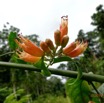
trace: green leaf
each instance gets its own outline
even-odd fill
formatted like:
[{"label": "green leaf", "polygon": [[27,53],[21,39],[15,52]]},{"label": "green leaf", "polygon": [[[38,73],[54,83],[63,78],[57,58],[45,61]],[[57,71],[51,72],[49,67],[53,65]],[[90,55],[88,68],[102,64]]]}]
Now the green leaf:
[{"label": "green leaf", "polygon": [[41,59],[36,63],[35,62],[34,66],[40,69],[41,69],[42,65],[42,59]]},{"label": "green leaf", "polygon": [[17,34],[16,32],[10,32],[9,36],[8,37],[9,45],[11,49],[15,50],[17,47],[17,45],[15,41],[14,42],[15,38],[16,40]]},{"label": "green leaf", "polygon": [[43,60],[42,59],[41,69],[42,67],[41,73],[46,76],[50,76],[51,74],[47,67],[46,66]]},{"label": "green leaf", "polygon": [[67,61],[72,61],[72,59],[70,57],[66,56],[61,56],[63,57],[54,58],[53,63],[53,64],[56,63]]},{"label": "green leaf", "polygon": [[44,62],[44,59],[41,59],[40,61],[33,65],[36,67],[40,69],[41,69],[41,73],[46,76],[50,76],[51,74],[47,67],[46,66]]},{"label": "green leaf", "polygon": [[[31,94],[26,95],[25,92],[25,90],[24,89],[20,89],[16,91],[16,94],[12,93],[8,96],[6,98],[4,102],[5,103],[25,103],[31,98]],[[18,100],[15,98],[16,95],[18,99],[18,96],[21,98]]]},{"label": "green leaf", "polygon": [[65,87],[66,85],[66,92],[68,99],[69,103],[88,103],[89,100],[90,102],[90,97],[89,96],[91,92],[87,82],[80,79],[79,79],[75,82],[74,83],[75,79],[69,79],[66,83]]},{"label": "green leaf", "polygon": [[101,103],[99,98],[99,94],[97,97],[97,93],[96,95],[95,93],[92,99],[93,102],[97,103]]},{"label": "green leaf", "polygon": [[27,101],[29,101],[31,97],[31,95],[29,93],[28,95],[22,96],[22,97],[19,101],[19,103],[27,103]]}]

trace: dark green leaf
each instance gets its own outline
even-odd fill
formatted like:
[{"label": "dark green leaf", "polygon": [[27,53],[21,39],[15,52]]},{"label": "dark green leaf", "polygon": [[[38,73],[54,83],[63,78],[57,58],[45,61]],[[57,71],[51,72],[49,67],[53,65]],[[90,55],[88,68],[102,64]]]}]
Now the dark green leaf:
[{"label": "dark green leaf", "polygon": [[40,69],[41,69],[42,61],[42,59],[41,59],[36,63],[35,62],[34,66]]},{"label": "dark green leaf", "polygon": [[17,33],[15,32],[10,32],[8,39],[10,48],[14,50],[17,48],[17,45],[15,41],[14,41],[17,36]]},{"label": "dark green leaf", "polygon": [[67,61],[72,61],[72,59],[70,57],[66,56],[61,56],[63,57],[54,58],[53,63],[57,63]]},{"label": "dark green leaf", "polygon": [[[93,96],[92,99],[93,102],[96,103],[101,103],[99,97],[101,95],[95,94],[91,95]],[[102,101],[102,103],[103,103],[103,102]]]},{"label": "dark green leaf", "polygon": [[46,76],[50,76],[51,74],[47,67],[46,66],[43,60],[42,59],[41,69],[42,67],[41,73]]}]

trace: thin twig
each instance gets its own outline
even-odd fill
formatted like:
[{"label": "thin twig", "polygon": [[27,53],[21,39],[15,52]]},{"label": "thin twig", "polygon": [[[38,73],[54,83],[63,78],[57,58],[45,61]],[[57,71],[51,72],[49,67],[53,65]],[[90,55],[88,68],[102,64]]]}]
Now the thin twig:
[{"label": "thin twig", "polygon": [[12,52],[8,52],[0,55],[0,57],[4,56],[8,54],[11,54],[16,53],[14,51]]}]

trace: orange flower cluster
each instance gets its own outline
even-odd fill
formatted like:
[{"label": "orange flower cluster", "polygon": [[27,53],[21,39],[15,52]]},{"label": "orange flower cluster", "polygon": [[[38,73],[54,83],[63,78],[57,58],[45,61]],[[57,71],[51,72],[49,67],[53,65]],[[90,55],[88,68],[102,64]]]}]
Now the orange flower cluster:
[{"label": "orange flower cluster", "polygon": [[[31,41],[26,38],[23,37],[19,35],[18,37],[19,38],[14,41],[19,45],[19,46],[22,50],[21,52],[20,49],[17,53],[17,54],[20,58],[21,59],[27,62],[34,63],[35,63],[41,59],[41,57],[46,56],[44,55],[48,56],[52,57],[50,58],[54,57],[59,53],[66,55],[70,57],[75,57],[83,53],[86,49],[88,44],[87,42],[83,42],[82,40],[82,42],[78,41],[73,42],[67,46],[66,46],[69,40],[69,38],[67,34],[68,34],[68,16],[62,16],[61,19],[61,23],[58,31],[57,29],[54,33],[54,39],[56,47],[55,48],[53,41],[52,43],[51,39],[46,39],[46,41],[42,41],[40,44],[40,47],[39,47]],[[57,53],[56,52],[57,47],[60,47],[61,45],[61,49],[60,49],[61,51]]]},{"label": "orange flower cluster", "polygon": [[63,50],[62,49],[63,54],[64,54],[70,57],[76,57],[81,54],[86,50],[88,44],[86,41],[85,43],[83,42],[80,43],[79,41],[76,41],[72,43],[66,47],[65,46],[67,45],[69,38],[67,34],[68,34],[68,16],[62,16],[61,19],[60,30],[56,30],[54,33],[55,44],[58,46],[62,46]]}]

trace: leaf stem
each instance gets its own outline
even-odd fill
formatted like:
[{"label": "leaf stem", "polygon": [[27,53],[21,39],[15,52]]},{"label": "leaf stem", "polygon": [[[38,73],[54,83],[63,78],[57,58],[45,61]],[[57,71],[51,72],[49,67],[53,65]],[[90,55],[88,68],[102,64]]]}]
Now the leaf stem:
[{"label": "leaf stem", "polygon": [[56,56],[56,52],[58,48],[58,46],[56,46],[54,51],[53,54],[50,59],[52,60],[49,61],[49,65],[48,63],[47,68],[51,65],[53,64],[54,57]]},{"label": "leaf stem", "polygon": [[103,101],[103,98],[102,98],[100,93],[99,92],[96,88],[92,81],[88,82],[90,83],[98,95],[100,99],[100,101]]},{"label": "leaf stem", "polygon": [[77,69],[78,73],[77,77],[73,84],[76,83],[80,78],[81,80],[82,75],[82,71],[81,68],[78,67],[76,62],[74,61],[73,61]]}]

